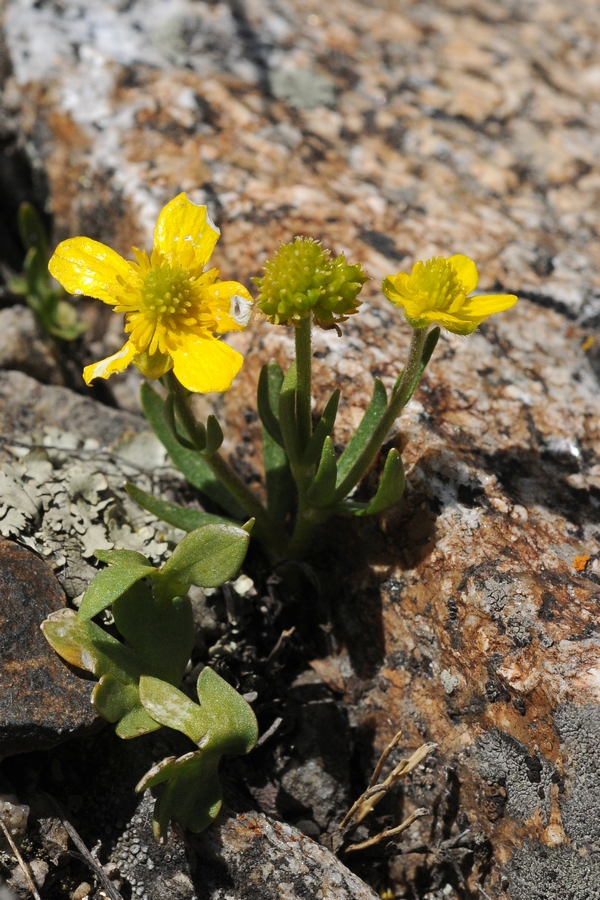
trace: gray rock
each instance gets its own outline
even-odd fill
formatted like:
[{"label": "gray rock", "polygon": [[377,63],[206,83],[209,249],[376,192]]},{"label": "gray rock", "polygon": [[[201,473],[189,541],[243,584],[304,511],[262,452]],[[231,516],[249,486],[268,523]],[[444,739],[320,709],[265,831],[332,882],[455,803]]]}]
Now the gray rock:
[{"label": "gray rock", "polygon": [[0,538],[0,593],[2,600],[0,607],[0,758],[54,745],[98,726],[99,720],[90,703],[90,690],[88,682],[71,673],[46,642],[40,630],[40,622],[52,612],[64,607],[64,594],[48,566],[29,550]]},{"label": "gray rock", "polygon": [[31,376],[43,384],[64,385],[64,378],[60,368],[55,349],[49,339],[44,337],[32,311],[25,306],[15,306],[0,310],[0,369],[17,370]]}]

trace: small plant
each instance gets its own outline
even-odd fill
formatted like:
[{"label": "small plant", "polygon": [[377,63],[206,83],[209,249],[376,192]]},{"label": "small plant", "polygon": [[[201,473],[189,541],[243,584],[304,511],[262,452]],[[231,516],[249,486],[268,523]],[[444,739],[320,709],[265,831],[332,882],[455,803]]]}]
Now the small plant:
[{"label": "small plant", "polygon": [[[257,722],[251,708],[229,684],[207,667],[200,672],[197,684],[199,706],[178,689],[194,645],[194,627],[191,603],[187,595],[190,586],[216,587],[234,575],[244,560],[251,523],[244,528],[225,525],[207,525],[190,532],[180,542],[162,568],[156,569],[142,554],[127,550],[97,551],[96,557],[109,565],[92,580],[78,611],[63,609],[48,616],[41,628],[54,650],[70,664],[89,671],[99,679],[92,692],[92,701],[100,716],[116,724],[116,733],[123,739],[133,738],[166,726],[185,733],[198,748],[178,759],[170,757],[150,770],[136,789],[159,786],[154,818],[154,829],[157,839],[164,840],[170,819],[176,819],[183,827],[199,832],[217,817],[222,801],[217,768],[222,755],[248,753],[258,738]],[[123,643],[91,620],[109,607]]]},{"label": "small plant", "polygon": [[57,292],[51,281],[48,270],[49,254],[47,235],[38,213],[31,204],[25,202],[20,205],[18,216],[18,225],[20,237],[26,252],[22,275],[11,278],[8,283],[8,289],[13,295],[25,297],[27,304],[33,312],[42,328],[51,336],[68,341],[72,341],[81,335],[85,327],[77,318],[75,310],[71,304],[65,300],[63,292]]},{"label": "small plant", "polygon": [[223,510],[224,516],[217,517],[181,508],[129,486],[129,492],[143,507],[175,526],[189,530],[207,521],[238,522],[251,515],[256,521],[254,533],[272,564],[306,556],[316,528],[335,515],[365,516],[380,513],[397,503],[404,492],[404,471],[400,454],[394,447],[388,453],[375,496],[362,503],[353,498],[356,487],[373,464],[394,423],[414,393],[438,341],[441,326],[457,334],[468,335],[489,315],[510,308],[518,298],[503,294],[470,296],[479,281],[475,263],[463,254],[417,262],[410,273],[387,276],[382,286],[385,297],[402,309],[413,332],[408,357],[389,395],[380,379],[375,379],[372,398],[359,426],[339,457],[332,439],[341,391],[334,389],[315,425],[312,419],[312,328],[336,329],[360,308],[359,294],[367,277],[359,264],[349,265],[343,255],[334,259],[318,242],[305,237],[281,246],[255,281],[259,289],[257,307],[273,325],[294,328],[296,359],[286,372],[273,360],[263,367],[258,383],[257,406],[262,425],[266,503],[246,485],[220,452],[224,434],[215,416],[209,416],[206,424],[196,421],[189,405],[190,392],[227,391],[242,362],[241,355],[213,335],[243,329],[249,322],[252,299],[245,288],[235,282],[217,282],[217,270],[203,271],[220,233],[203,207],[194,205],[182,193],[163,208],[156,227],[151,257],[133,248],[137,263],[126,261],[109,248],[81,236],[61,243],[50,261],[50,271],[68,291],[89,293],[124,313],[128,342],[115,355],[84,369],[85,382],[121,371],[132,361],[149,379],[160,379],[167,392],[164,398],[147,383],[142,387],[142,404],[149,422],[175,464],[190,481]]}]

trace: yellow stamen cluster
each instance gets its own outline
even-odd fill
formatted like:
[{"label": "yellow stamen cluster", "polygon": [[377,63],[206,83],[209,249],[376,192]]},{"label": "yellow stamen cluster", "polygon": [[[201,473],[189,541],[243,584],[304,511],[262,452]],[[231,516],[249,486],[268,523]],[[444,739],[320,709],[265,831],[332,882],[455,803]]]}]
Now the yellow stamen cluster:
[{"label": "yellow stamen cluster", "polygon": [[464,298],[465,292],[464,285],[451,265],[442,257],[437,256],[425,261],[419,261],[414,265],[409,289],[415,300],[424,302],[427,309],[448,310],[458,298]]}]

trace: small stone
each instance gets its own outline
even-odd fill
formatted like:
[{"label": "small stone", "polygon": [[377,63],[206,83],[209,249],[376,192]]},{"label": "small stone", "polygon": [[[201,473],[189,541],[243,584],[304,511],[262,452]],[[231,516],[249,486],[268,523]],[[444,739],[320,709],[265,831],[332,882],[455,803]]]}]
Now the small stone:
[{"label": "small stone", "polygon": [[85,900],[89,895],[92,889],[91,885],[86,882],[82,882],[71,894],[71,900]]},{"label": "small stone", "polygon": [[52,572],[36,554],[12,542],[0,538],[0,594],[2,601],[0,608],[0,757],[53,746],[74,735],[88,732],[99,721],[90,703],[90,683],[74,675],[47,644],[40,630],[40,623],[49,613],[64,607],[64,595]]}]

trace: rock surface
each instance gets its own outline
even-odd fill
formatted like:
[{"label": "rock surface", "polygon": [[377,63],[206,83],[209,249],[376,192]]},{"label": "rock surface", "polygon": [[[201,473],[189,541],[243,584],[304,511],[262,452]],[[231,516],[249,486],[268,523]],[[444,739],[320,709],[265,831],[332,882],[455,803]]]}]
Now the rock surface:
[{"label": "rock surface", "polygon": [[[348,649],[333,661],[345,674],[353,728],[378,750],[402,727],[407,752],[427,739],[439,742],[438,759],[415,775],[403,807],[430,806],[436,815],[411,831],[390,870],[397,894],[407,897],[425,860],[434,857],[461,889],[516,900],[599,900],[598,767],[600,652],[596,627],[600,577],[598,542],[600,463],[598,363],[600,191],[599,147],[600,16],[593,2],[538,0],[522,5],[446,0],[401,5],[334,0],[324,11],[303,0],[214,2],[136,0],[125,5],[7,1],[4,34],[13,71],[4,84],[4,121],[48,183],[57,239],[82,232],[127,252],[132,243],[147,246],[158,209],[180,189],[209,206],[224,233],[214,260],[226,278],[249,280],[279,243],[302,231],[364,263],[372,277],[363,311],[339,339],[330,333],[316,337],[317,408],[321,408],[334,378],[346,394],[336,438],[342,443],[367,403],[373,374],[392,384],[406,352],[408,331],[377,293],[376,280],[433,253],[465,252],[478,261],[484,289],[507,290],[528,298],[466,340],[445,336],[396,437],[408,467],[408,494],[398,510],[359,530],[341,523],[335,537],[345,546],[344,562],[331,575],[338,588],[338,628]],[[256,429],[248,420],[258,367],[270,356],[289,359],[292,341],[286,332],[257,323],[234,341],[250,355],[235,388],[217,405],[246,476],[261,472]],[[123,334],[98,303],[91,320],[90,361],[119,348]],[[48,392],[48,417],[63,414]]]},{"label": "rock surface", "polygon": [[65,605],[64,594],[48,566],[28,549],[0,538],[0,700],[0,758],[14,754],[51,746],[86,731],[98,724],[98,718],[90,702],[89,683],[70,672],[45,641],[39,627],[42,619]]}]

